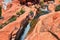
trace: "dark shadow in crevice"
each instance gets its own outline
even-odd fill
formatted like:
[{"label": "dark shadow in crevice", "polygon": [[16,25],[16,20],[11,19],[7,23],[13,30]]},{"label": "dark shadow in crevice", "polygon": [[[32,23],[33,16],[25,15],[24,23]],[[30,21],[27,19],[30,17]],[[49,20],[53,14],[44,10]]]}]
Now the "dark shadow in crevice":
[{"label": "dark shadow in crevice", "polygon": [[57,35],[52,32],[48,30],[48,32],[52,34],[57,40],[60,40],[60,39]]}]

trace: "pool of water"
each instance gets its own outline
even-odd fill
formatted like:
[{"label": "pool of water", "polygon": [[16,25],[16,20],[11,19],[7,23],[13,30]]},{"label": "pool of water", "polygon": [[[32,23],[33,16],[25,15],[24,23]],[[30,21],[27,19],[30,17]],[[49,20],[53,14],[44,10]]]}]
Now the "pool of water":
[{"label": "pool of water", "polygon": [[20,40],[24,40],[27,34],[30,29],[30,22],[25,29],[25,30],[23,34],[24,35],[22,35]]}]

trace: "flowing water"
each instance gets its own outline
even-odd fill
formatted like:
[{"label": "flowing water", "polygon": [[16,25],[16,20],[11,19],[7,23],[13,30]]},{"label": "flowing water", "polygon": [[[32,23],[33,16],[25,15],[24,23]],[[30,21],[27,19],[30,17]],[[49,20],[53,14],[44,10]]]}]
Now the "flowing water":
[{"label": "flowing water", "polygon": [[30,28],[30,22],[25,29],[24,33],[22,34],[24,35],[22,35],[20,40],[24,40]]},{"label": "flowing water", "polygon": [[44,13],[42,14],[38,13],[30,23],[29,22],[25,29],[20,39],[20,40],[24,40],[26,36],[30,34],[31,32],[31,30],[32,32],[34,28],[38,21],[38,19],[40,16],[46,14]]},{"label": "flowing water", "polygon": [[[16,40],[18,39],[18,40],[24,40],[28,34],[29,35],[33,30],[38,21],[38,19],[41,15],[47,14],[48,12],[45,13],[45,12],[41,12],[39,11],[39,13],[38,14],[36,14],[36,16],[34,17],[34,19],[32,19],[32,21],[30,23],[26,24],[26,26],[23,26],[24,28],[21,31],[19,29],[20,33],[18,32],[18,35],[17,36],[20,36],[19,38],[17,37]],[[23,31],[21,32],[21,31]],[[25,25],[25,24],[24,24]]]},{"label": "flowing water", "polygon": [[[32,27],[33,25],[35,26],[34,24],[36,24],[36,23],[34,23],[35,21],[37,21],[38,18],[39,18],[40,15],[39,14],[37,16],[34,17],[34,19],[30,23],[28,23],[28,25],[26,27],[22,35],[21,35],[20,40],[24,40],[25,38],[28,34],[34,27]],[[32,22],[33,22],[33,23]],[[32,26],[31,26],[32,25]]]}]

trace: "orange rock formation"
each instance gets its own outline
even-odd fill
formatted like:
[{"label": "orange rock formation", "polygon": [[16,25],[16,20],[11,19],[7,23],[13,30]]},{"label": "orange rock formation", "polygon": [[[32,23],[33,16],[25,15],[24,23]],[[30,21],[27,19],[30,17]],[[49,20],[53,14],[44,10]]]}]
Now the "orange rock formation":
[{"label": "orange rock formation", "polygon": [[[11,5],[10,3],[9,5],[8,3],[8,7],[6,8],[8,8],[4,13],[3,11],[2,16],[5,18],[1,20],[0,19],[0,24],[2,24],[12,17],[13,15],[17,15],[15,14],[20,11],[22,7],[25,11],[25,13],[20,16],[15,20],[17,21],[12,22],[5,26],[1,29],[0,28],[0,32],[1,36],[0,34],[0,40],[10,40],[11,35],[12,31],[14,33],[12,35],[17,33],[17,31],[18,31],[23,20],[27,18],[26,17],[31,13],[28,13],[32,10],[34,13],[34,17],[36,13],[36,9],[33,7],[22,6],[18,3],[15,2],[17,1],[13,2],[12,5],[11,7],[9,6],[10,4]],[[17,6],[17,4],[18,4],[18,5]],[[16,28],[18,29],[15,29]]]},{"label": "orange rock formation", "polygon": [[50,31],[56,35],[57,35],[58,38],[60,38],[60,33],[59,35],[60,31],[59,32],[60,28],[59,29],[60,22],[60,12],[54,12],[56,13],[52,13],[44,15],[39,18],[41,20],[39,21],[38,22],[32,32],[32,33],[27,36],[25,40],[58,40],[56,37],[49,32]]},{"label": "orange rock formation", "polygon": [[[4,9],[2,9],[2,15],[5,18],[0,20],[0,24],[2,24],[12,17],[13,15],[16,15],[17,12],[19,12],[21,10],[22,7],[25,10],[25,13],[20,16],[16,19],[16,21],[12,22],[5,26],[2,29],[0,29],[0,40],[10,40],[11,32],[13,36],[13,34],[16,34],[16,32],[19,30],[19,28],[22,28],[20,27],[23,20],[26,19],[27,16],[30,14],[29,12],[32,10],[34,12],[34,17],[36,15],[36,12],[37,10],[34,8],[34,6],[31,7],[28,7],[24,5],[20,5],[25,3],[28,3],[28,6],[31,6],[32,5],[32,3],[36,3],[37,1],[39,2],[39,0],[29,0],[27,1],[27,0],[12,0],[12,3],[9,3],[7,4],[7,8],[5,12]],[[60,27],[59,26],[60,26],[60,12],[51,12],[51,13],[41,16],[39,19],[40,19],[36,25],[31,34],[27,35],[27,37],[25,38],[25,40],[57,40],[57,38],[51,34],[49,31],[53,32],[55,34],[60,38]],[[54,5],[51,4],[51,5],[49,5],[49,8],[52,11],[56,10],[54,9]],[[2,0],[0,0],[0,5],[2,5]],[[57,0],[55,0],[56,3],[60,3]],[[17,29],[14,29],[17,28]],[[20,4],[20,3],[22,3]],[[12,32],[13,32],[13,33]],[[15,36],[16,36],[16,35]]]}]

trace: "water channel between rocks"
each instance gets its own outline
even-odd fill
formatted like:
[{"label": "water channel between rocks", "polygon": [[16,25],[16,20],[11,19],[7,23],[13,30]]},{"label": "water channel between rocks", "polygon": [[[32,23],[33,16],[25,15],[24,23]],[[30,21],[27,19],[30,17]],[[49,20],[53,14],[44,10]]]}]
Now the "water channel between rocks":
[{"label": "water channel between rocks", "polygon": [[[20,40],[24,40],[27,35],[31,32],[38,20],[38,18],[42,15],[49,13],[49,12],[44,13],[46,12],[42,13],[38,13],[30,23],[28,23],[28,25],[24,28],[24,32],[22,34],[20,38]],[[33,25],[34,25],[34,26],[30,26]],[[32,23],[33,21],[33,24]]]},{"label": "water channel between rocks", "polygon": [[[25,28],[23,33],[22,34],[20,38],[20,40],[24,40],[27,35],[30,31],[31,29],[32,31],[33,27],[31,27],[31,22],[36,21],[39,17],[40,15],[38,13],[38,15],[34,17],[33,21],[29,22]],[[36,20],[35,21],[35,19],[36,19]],[[33,24],[32,23],[32,25],[33,25]]]},{"label": "water channel between rocks", "polygon": [[24,33],[22,34],[24,35],[22,35],[20,40],[24,40],[30,28],[30,22],[25,29]]}]

